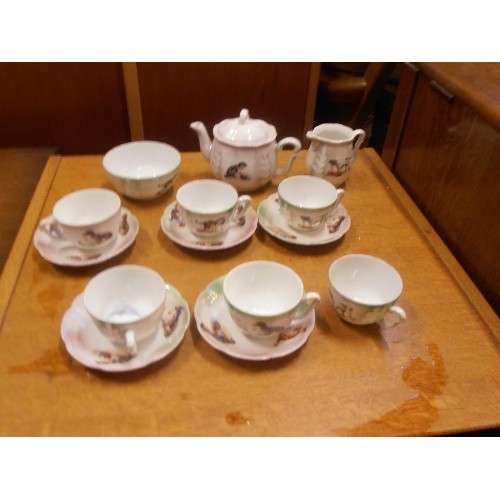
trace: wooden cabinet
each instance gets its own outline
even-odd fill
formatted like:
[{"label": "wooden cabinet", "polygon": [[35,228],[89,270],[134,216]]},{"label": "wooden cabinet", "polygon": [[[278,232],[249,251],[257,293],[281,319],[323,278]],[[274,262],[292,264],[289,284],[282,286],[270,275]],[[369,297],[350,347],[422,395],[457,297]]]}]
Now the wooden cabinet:
[{"label": "wooden cabinet", "polygon": [[[400,87],[384,149],[383,158],[426,216],[498,314],[500,310],[500,126],[500,65],[475,63],[431,63],[406,66],[400,80]],[[429,293],[438,293],[429,282]]]}]

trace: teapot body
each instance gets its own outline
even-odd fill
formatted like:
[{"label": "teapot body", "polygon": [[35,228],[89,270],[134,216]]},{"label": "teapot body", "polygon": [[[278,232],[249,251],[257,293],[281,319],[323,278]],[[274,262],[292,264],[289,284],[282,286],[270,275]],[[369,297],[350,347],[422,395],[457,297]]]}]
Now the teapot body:
[{"label": "teapot body", "polygon": [[307,137],[311,140],[306,156],[306,167],[309,174],[327,179],[336,187],[341,186],[349,177],[359,149],[366,136],[365,132],[360,129],[354,130],[349,127],[339,124],[320,124],[311,131],[307,133]]},{"label": "teapot body", "polygon": [[[228,145],[217,140],[213,140],[210,158],[210,164],[213,175],[218,179],[229,183],[240,192],[248,192],[256,190],[264,186],[276,176],[283,175],[289,171],[296,157],[300,151],[301,146],[299,140],[292,138],[287,138],[277,143],[273,141],[267,144],[254,147],[245,147]],[[286,166],[281,169],[278,165],[278,153],[282,148],[284,144],[292,144],[294,151]]]},{"label": "teapot body", "polygon": [[[205,127],[202,122],[193,122],[190,127],[198,133],[200,141],[200,149],[209,162],[214,176],[218,179],[229,183],[240,192],[249,192],[260,188],[270,182],[273,177],[286,174],[292,166],[301,149],[301,144],[299,140],[290,136],[276,142],[276,128],[262,120],[250,119],[248,109],[243,109],[238,118],[227,119],[216,125],[213,130],[213,141],[211,142]],[[287,146],[293,149],[285,166],[280,167],[278,153]]]}]

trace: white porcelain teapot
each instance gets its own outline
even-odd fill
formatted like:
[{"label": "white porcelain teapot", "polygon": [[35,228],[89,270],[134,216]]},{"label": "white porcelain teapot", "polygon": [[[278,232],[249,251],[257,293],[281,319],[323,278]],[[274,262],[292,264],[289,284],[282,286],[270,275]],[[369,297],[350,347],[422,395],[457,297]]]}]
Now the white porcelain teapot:
[{"label": "white porcelain teapot", "polygon": [[[201,152],[210,163],[213,175],[220,180],[226,181],[232,185],[239,191],[252,191],[266,185],[273,177],[286,174],[292,166],[301,149],[301,143],[297,138],[287,137],[276,143],[277,133],[275,127],[262,120],[249,118],[248,109],[242,109],[239,117],[224,120],[213,127],[214,138],[211,142],[205,126],[201,121],[191,122],[190,127],[197,132],[199,138]],[[286,165],[282,167],[278,167],[278,153],[286,146],[291,146],[293,149]]]}]

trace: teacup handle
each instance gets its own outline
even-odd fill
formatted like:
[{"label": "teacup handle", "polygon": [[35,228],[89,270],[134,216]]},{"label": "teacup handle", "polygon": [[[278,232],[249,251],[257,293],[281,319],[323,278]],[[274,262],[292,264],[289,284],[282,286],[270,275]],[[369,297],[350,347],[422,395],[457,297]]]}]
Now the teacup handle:
[{"label": "teacup handle", "polygon": [[252,198],[248,195],[241,195],[238,199],[235,206],[232,217],[231,221],[234,225],[234,223],[240,223],[243,216],[248,208],[251,204]]},{"label": "teacup handle", "polygon": [[332,213],[334,212],[340,203],[345,194],[345,193],[344,189],[340,188],[338,188],[337,191],[337,196],[336,201],[335,201],[333,206]]},{"label": "teacup handle", "polygon": [[47,234],[50,237],[56,240],[64,240],[65,238],[62,229],[57,221],[53,220],[52,221],[48,221],[40,224],[39,226],[40,230]]},{"label": "teacup handle", "polygon": [[284,149],[285,146],[290,145],[294,148],[286,166],[282,167],[278,167],[274,175],[278,176],[285,175],[291,168],[296,158],[299,154],[301,149],[301,142],[297,139],[293,137],[285,137],[277,143],[276,151],[276,155],[280,151]]},{"label": "teacup handle", "polygon": [[136,356],[138,351],[134,333],[132,330],[128,330],[125,335],[126,345],[128,354],[131,356]]},{"label": "teacup handle", "polygon": [[315,306],[320,302],[320,295],[315,292],[306,292],[303,296],[294,314],[293,319],[299,319],[307,315],[311,310]]},{"label": "teacup handle", "polygon": [[[389,328],[393,327],[405,320],[406,320],[406,314],[403,308],[396,306],[391,306],[384,317],[379,323],[381,326]],[[386,320],[386,316],[391,313],[394,313],[390,316],[396,315],[394,316],[391,322]]]}]

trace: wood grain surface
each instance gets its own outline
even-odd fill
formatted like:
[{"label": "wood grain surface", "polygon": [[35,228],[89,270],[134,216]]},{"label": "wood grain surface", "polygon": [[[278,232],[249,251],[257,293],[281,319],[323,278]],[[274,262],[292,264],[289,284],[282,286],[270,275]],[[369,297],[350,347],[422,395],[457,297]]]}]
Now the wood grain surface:
[{"label": "wood grain surface", "polygon": [[[85,268],[64,268],[45,261],[30,242],[38,220],[50,214],[55,202],[64,194],[83,187],[110,187],[102,168],[102,156],[75,156],[50,159],[16,242],[16,256],[7,263],[7,277],[2,277],[0,348],[0,436],[307,436],[438,435],[496,427],[500,424],[499,322],[434,232],[372,149],[363,149],[358,156],[342,202],[353,221],[350,229],[341,240],[324,246],[300,247],[279,241],[259,227],[251,239],[231,249],[209,252],[186,249],[172,242],[161,230],[159,219],[180,185],[195,178],[211,177],[209,166],[199,153],[183,153],[180,172],[170,192],[153,202],[138,202],[123,198],[123,203],[140,220],[140,230],[133,247],[108,262]],[[264,362],[241,361],[216,351],[202,339],[193,320],[181,345],[165,359],[136,372],[109,374],[87,369],[69,356],[60,338],[61,317],[96,272],[117,264],[134,263],[152,267],[183,294],[192,312],[197,297],[209,283],[239,263],[257,258],[283,262],[299,273],[307,290],[316,291],[323,297],[316,310],[316,326],[304,347],[289,356]],[[343,322],[336,314],[328,298],[327,271],[334,259],[349,253],[369,253],[385,259],[399,270],[405,285],[398,304],[407,311],[408,321],[392,329],[381,329],[377,326],[357,327]],[[277,188],[277,179],[252,196],[254,208]],[[305,173],[304,150],[289,175]]]}]

